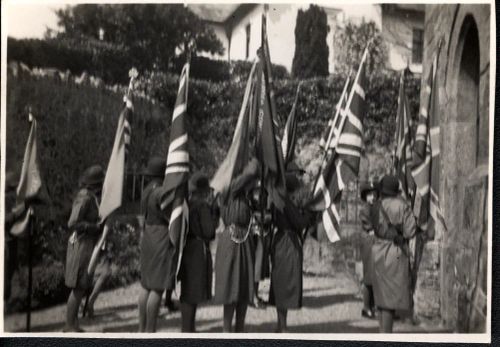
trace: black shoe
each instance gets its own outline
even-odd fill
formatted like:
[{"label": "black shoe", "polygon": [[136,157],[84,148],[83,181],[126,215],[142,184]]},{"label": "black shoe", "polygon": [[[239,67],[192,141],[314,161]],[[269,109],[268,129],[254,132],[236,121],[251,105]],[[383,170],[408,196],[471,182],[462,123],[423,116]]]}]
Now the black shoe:
[{"label": "black shoe", "polygon": [[366,318],[370,319],[374,319],[375,317],[375,315],[373,311],[371,310],[362,309],[361,315]]},{"label": "black shoe", "polygon": [[178,306],[171,300],[166,300],[165,302],[165,306],[169,311],[170,312],[175,312],[179,310]]}]

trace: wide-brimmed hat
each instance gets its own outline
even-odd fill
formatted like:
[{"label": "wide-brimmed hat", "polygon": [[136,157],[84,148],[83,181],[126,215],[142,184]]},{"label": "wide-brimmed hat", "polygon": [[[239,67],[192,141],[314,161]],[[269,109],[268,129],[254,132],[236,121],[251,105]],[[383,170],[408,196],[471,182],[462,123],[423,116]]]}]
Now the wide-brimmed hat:
[{"label": "wide-brimmed hat", "polygon": [[146,169],[142,173],[147,176],[162,177],[165,175],[166,167],[166,160],[162,157],[158,156],[154,156],[149,159]]},{"label": "wide-brimmed hat", "polygon": [[189,181],[189,191],[192,192],[198,192],[209,191],[210,189],[209,180],[207,176],[201,172],[195,172],[191,177]]},{"label": "wide-brimmed hat", "polygon": [[382,178],[382,179],[379,184],[379,191],[381,195],[390,196],[397,196],[399,192],[399,183],[398,178],[392,175],[387,175]]},{"label": "wide-brimmed hat", "polygon": [[105,177],[104,171],[100,165],[93,165],[86,169],[82,175],[80,179],[80,184],[84,186],[92,186],[100,184],[102,184],[104,180],[104,175]]},{"label": "wide-brimmed hat", "polygon": [[374,182],[362,182],[360,186],[360,195],[362,200],[366,201],[366,195],[369,195],[367,194],[374,191],[378,192],[378,191],[377,187],[372,183]]},{"label": "wide-brimmed hat", "polygon": [[16,188],[18,184],[18,180],[17,175],[13,172],[11,171],[7,171],[5,175],[5,189],[6,191],[11,190]]}]

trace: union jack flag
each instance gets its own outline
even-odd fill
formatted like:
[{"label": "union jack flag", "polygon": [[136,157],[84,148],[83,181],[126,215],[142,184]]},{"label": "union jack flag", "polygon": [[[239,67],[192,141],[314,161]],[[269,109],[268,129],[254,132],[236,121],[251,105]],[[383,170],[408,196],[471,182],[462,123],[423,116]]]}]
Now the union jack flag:
[{"label": "union jack flag", "polygon": [[446,230],[444,218],[440,208],[439,198],[440,138],[440,129],[437,116],[437,98],[436,79],[437,55],[425,83],[422,98],[423,102],[420,111],[414,146],[412,175],[416,185],[415,203],[413,207],[414,213],[417,217],[417,223],[420,228],[426,232],[429,239],[434,239],[436,223]]},{"label": "union jack flag", "polygon": [[329,138],[333,143],[327,144],[326,148],[333,148],[333,152],[322,171],[315,187],[313,197],[309,205],[312,210],[322,211],[322,221],[326,234],[331,242],[339,241],[340,219],[339,206],[342,192],[347,184],[358,176],[361,153],[363,145],[363,122],[366,107],[365,94],[366,87],[365,66],[368,50],[366,49],[364,53],[346,105],[345,112],[341,112],[337,129],[339,133]]},{"label": "union jack flag", "polygon": [[173,245],[179,250],[179,255],[177,265],[177,271],[179,270],[180,262],[187,234],[189,212],[187,202],[187,188],[189,169],[188,136],[186,124],[189,69],[189,63],[185,63],[180,76],[179,87],[175,107],[173,112],[170,133],[170,143],[168,151],[167,162],[165,176],[163,185],[165,192],[166,199],[162,202],[161,207],[164,210],[170,211],[169,228],[169,236]]}]

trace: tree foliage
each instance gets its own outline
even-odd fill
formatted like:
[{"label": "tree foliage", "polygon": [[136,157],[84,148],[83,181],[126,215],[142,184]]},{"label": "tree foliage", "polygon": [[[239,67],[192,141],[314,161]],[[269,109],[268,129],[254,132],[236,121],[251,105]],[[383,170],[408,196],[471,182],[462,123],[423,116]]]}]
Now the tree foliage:
[{"label": "tree foliage", "polygon": [[370,74],[384,70],[387,59],[387,51],[380,31],[373,21],[367,22],[364,21],[358,25],[349,22],[343,27],[337,27],[334,34],[334,57],[335,71],[341,73],[346,74],[350,68],[356,69],[360,61],[366,46],[371,39],[372,41],[370,45],[369,52],[367,59],[367,73]]},{"label": "tree foliage", "polygon": [[82,4],[55,11],[58,17],[58,24],[63,30],[56,36],[83,40],[101,40],[126,47],[132,64],[140,69],[145,69],[149,70],[155,67],[166,72],[171,61],[179,51],[185,53],[190,48],[194,54],[198,51],[222,54],[224,50],[222,44],[211,29],[189,9],[181,4]]},{"label": "tree foliage", "polygon": [[326,39],[329,29],[326,14],[323,9],[315,5],[311,5],[306,11],[299,10],[297,16],[295,31],[295,50],[292,67],[292,75],[299,78],[308,78],[328,75],[328,56],[329,52]]}]

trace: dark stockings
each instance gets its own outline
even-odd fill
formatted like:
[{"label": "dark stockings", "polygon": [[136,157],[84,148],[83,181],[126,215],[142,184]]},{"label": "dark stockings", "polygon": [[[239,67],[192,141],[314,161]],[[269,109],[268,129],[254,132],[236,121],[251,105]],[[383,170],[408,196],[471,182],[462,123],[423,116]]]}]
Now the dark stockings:
[{"label": "dark stockings", "polygon": [[235,332],[244,332],[244,327],[245,319],[247,308],[247,303],[240,303],[236,304],[228,304],[224,305],[223,332],[232,332],[232,321],[235,310],[236,312]]},{"label": "dark stockings", "polygon": [[379,317],[380,331],[382,333],[392,333],[393,331],[393,323],[395,312],[394,310],[384,309],[380,309],[380,319]]},{"label": "dark stockings", "polygon": [[196,304],[180,303],[182,325],[181,330],[183,332],[195,332],[195,321],[197,305]]}]

